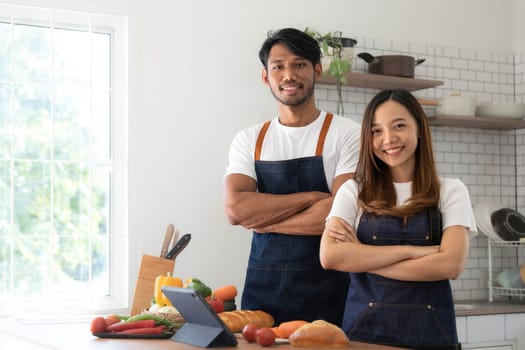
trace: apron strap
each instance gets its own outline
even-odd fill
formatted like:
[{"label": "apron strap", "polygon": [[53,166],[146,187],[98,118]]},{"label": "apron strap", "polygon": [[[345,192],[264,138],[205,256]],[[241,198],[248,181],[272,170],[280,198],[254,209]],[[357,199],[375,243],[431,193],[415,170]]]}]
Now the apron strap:
[{"label": "apron strap", "polygon": [[[319,136],[315,155],[318,157],[322,156],[324,144],[329,127],[333,118],[333,113],[327,113],[321,130]],[[257,139],[256,144],[254,155],[254,160],[259,162],[262,149],[262,145],[267,131],[270,125],[271,121],[264,122],[264,124],[259,134]]]},{"label": "apron strap", "polygon": [[268,129],[271,122],[272,121],[269,121],[265,122],[258,136],[256,143],[255,151],[254,156],[255,161],[259,161],[261,153],[263,141],[266,133]]},{"label": "apron strap", "polygon": [[442,233],[442,218],[440,210],[436,207],[428,208],[429,220],[430,238],[432,242],[439,245],[441,243]]},{"label": "apron strap", "polygon": [[333,118],[333,114],[332,113],[328,113],[324,121],[319,137],[315,155],[318,157],[321,157],[323,152],[324,144],[329,127],[331,122]]}]

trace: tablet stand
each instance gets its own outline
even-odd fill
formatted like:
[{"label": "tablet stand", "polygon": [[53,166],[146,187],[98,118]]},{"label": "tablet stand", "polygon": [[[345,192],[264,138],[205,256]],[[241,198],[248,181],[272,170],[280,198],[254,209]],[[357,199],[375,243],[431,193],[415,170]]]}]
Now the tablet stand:
[{"label": "tablet stand", "polygon": [[237,344],[232,342],[230,337],[225,333],[224,329],[202,325],[189,323],[185,323],[171,338],[171,340],[201,347],[213,347],[236,346]]},{"label": "tablet stand", "polygon": [[161,289],[186,321],[175,333],[170,339],[174,341],[202,347],[235,347],[238,343],[236,338],[212,309],[210,305],[197,293],[192,289],[165,286]]}]

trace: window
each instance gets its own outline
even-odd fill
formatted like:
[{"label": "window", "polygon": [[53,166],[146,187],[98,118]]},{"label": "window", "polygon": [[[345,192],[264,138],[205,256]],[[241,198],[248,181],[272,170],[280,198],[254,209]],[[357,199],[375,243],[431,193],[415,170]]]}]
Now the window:
[{"label": "window", "polygon": [[63,312],[125,307],[127,303],[126,151],[127,109],[127,18],[5,4],[0,4],[0,315],[10,315],[31,310],[39,312]]}]

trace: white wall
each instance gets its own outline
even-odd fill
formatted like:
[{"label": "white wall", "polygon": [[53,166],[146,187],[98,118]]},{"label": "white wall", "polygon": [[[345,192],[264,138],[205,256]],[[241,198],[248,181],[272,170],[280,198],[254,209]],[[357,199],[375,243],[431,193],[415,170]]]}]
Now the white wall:
[{"label": "white wall", "polygon": [[[83,1],[79,0],[16,0],[15,3],[54,6],[63,5],[67,8],[129,15],[129,172],[130,298],[134,287],[138,265],[142,254],[158,254],[166,225],[171,222],[183,232],[192,232],[193,240],[177,260],[175,274],[181,277],[198,277],[212,286],[233,283],[241,290],[249,247],[250,233],[242,228],[230,226],[225,218],[221,204],[222,177],[226,166],[229,143],[237,130],[273,117],[276,109],[273,98],[261,82],[257,51],[268,30],[288,26],[302,28],[309,26],[321,31],[340,30],[347,36],[414,41],[459,47],[496,49],[510,51],[522,40],[523,24],[517,24],[525,11],[519,0],[338,0],[324,1],[302,0],[225,0],[221,1],[203,0],[183,1],[161,0],[144,1],[130,0]],[[522,11],[519,16],[514,9]]]},{"label": "white wall", "polygon": [[514,39],[514,49],[519,52],[525,52],[525,21],[522,14],[525,14],[525,2],[522,0],[513,0],[514,5],[513,8],[513,23],[514,29],[513,27]]}]

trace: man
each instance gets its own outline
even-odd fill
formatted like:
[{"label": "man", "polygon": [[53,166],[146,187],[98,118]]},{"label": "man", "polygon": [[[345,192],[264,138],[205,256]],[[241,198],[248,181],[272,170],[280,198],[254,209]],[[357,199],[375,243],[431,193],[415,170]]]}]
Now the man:
[{"label": "man", "polygon": [[224,189],[224,208],[230,223],[253,230],[252,242],[241,307],[245,309],[261,309],[273,315],[276,324],[286,321],[300,319],[309,321],[323,319],[340,326],[349,282],[347,273],[323,270],[319,261],[320,236],[335,193],[342,183],[351,178],[357,164],[360,126],[350,120],[321,111],[316,107],[314,93],[315,81],[322,76],[319,43],[301,30],[286,28],[270,34],[259,51],[259,57],[263,65],[262,79],[277,100],[278,116],[267,122],[239,132],[232,142]]}]

